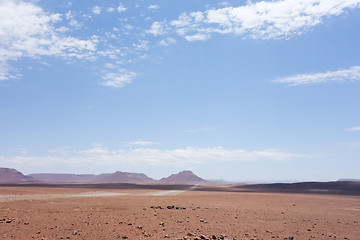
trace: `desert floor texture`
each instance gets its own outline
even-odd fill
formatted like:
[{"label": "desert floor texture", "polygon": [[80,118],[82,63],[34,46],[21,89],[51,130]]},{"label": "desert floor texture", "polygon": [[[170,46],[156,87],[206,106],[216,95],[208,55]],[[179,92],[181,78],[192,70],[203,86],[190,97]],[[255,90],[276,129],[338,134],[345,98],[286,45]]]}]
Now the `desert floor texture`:
[{"label": "desert floor texture", "polygon": [[193,239],[317,239],[360,239],[360,197],[335,195],[317,194],[253,193],[245,193],[221,191],[190,191],[168,190],[128,189],[99,189],[32,187],[0,187],[0,239]]}]

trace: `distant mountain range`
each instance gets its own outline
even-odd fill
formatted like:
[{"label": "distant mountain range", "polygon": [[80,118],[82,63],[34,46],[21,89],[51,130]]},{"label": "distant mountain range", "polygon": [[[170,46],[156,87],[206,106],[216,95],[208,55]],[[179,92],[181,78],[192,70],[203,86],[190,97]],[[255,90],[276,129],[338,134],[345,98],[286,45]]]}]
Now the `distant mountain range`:
[{"label": "distant mountain range", "polygon": [[145,184],[149,183],[172,184],[205,184],[209,182],[197,176],[191,171],[183,171],[176,174],[171,175],[158,181],[153,179],[142,173],[131,173],[118,171],[114,173],[98,174],[100,175],[90,174],[84,174],[80,175],[74,174],[41,173],[26,175],[23,174],[14,169],[4,168],[0,168],[0,183],[36,182],[63,183],[128,183]]},{"label": "distant mountain range", "polygon": [[156,181],[142,173],[131,173],[116,171],[118,172],[113,173],[101,174],[97,175],[89,174],[80,175],[72,174],[54,174],[48,173],[30,174],[29,176],[40,181],[45,182],[56,182],[71,183],[69,182],[78,183],[148,183]]},{"label": "distant mountain range", "polygon": [[7,168],[0,168],[0,183],[17,182],[34,182],[38,181],[30,176],[23,175],[22,173],[17,171],[18,170]]}]

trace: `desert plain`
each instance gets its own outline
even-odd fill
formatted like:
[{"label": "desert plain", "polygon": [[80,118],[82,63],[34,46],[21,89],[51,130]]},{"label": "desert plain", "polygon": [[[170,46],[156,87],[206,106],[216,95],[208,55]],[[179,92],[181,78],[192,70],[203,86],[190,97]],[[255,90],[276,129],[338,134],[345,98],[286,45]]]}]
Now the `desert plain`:
[{"label": "desert plain", "polygon": [[232,189],[231,186],[217,186],[210,189],[203,189],[199,186],[178,186],[133,188],[129,186],[116,188],[112,187],[69,185],[44,186],[24,185],[6,185],[0,187],[0,239],[7,239],[192,239],[248,239],[352,239],[356,240],[360,239],[360,196],[355,195],[263,192],[243,192]]}]

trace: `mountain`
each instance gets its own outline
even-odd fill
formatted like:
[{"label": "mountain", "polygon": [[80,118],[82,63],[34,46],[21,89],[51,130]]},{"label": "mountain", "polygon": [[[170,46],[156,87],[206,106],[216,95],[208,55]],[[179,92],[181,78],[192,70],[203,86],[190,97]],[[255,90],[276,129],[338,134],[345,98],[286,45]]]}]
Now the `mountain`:
[{"label": "mountain", "polygon": [[91,174],[75,175],[77,174],[58,174],[48,173],[30,174],[30,176],[44,182],[48,182],[59,183],[57,182],[68,183],[70,182],[75,183],[149,183],[155,181],[142,173],[132,173],[124,172],[116,171],[118,172],[97,175]]},{"label": "mountain", "polygon": [[178,172],[180,173],[170,175],[169,177],[160,179],[159,182],[159,183],[170,184],[201,184],[208,183],[207,181],[195,175],[192,171],[186,170],[187,171]]},{"label": "mountain", "polygon": [[95,178],[96,182],[105,183],[149,183],[154,181],[155,180],[142,173],[132,173],[117,171],[117,172],[110,174],[101,174],[96,176]]},{"label": "mountain", "polygon": [[14,169],[6,168],[0,168],[0,183],[9,183],[28,182],[36,182],[37,180],[32,177],[23,175],[22,173]]}]

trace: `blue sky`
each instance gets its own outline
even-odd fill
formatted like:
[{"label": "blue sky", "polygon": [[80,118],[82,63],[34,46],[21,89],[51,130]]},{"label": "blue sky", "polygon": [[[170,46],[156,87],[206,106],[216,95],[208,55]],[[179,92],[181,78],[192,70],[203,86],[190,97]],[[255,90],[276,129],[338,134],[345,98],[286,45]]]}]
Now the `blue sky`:
[{"label": "blue sky", "polygon": [[0,166],[15,168],[27,174],[36,172],[99,173],[119,171],[142,172],[153,178],[160,178],[185,169],[191,170],[203,178],[236,181],[324,181],[342,178],[360,178],[360,94],[360,0],[194,1],[94,1],[42,1],[0,0]]}]

